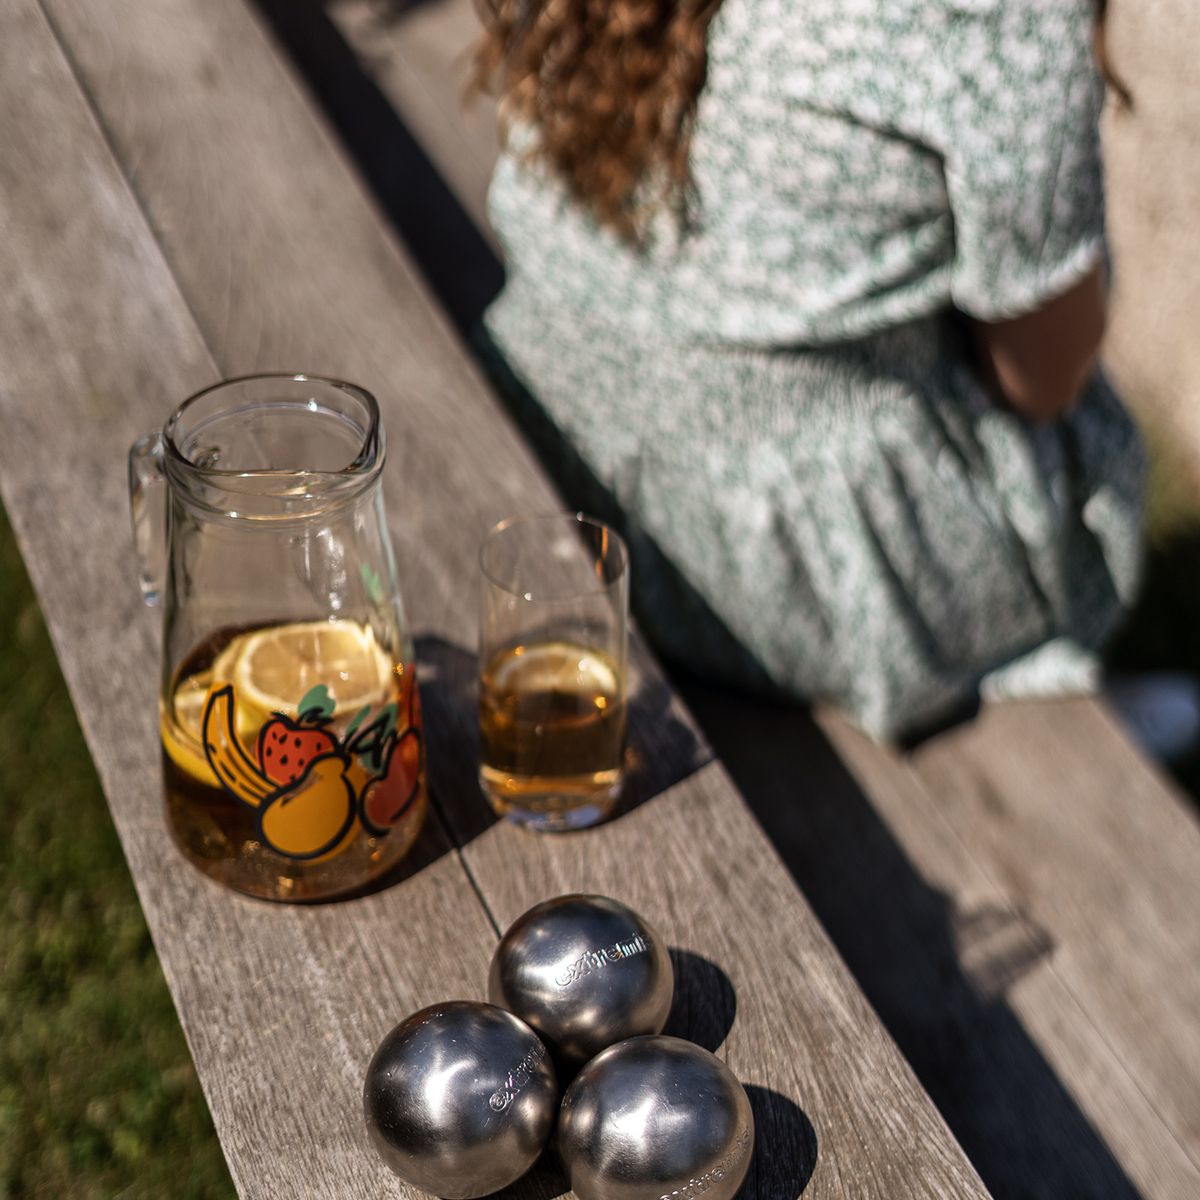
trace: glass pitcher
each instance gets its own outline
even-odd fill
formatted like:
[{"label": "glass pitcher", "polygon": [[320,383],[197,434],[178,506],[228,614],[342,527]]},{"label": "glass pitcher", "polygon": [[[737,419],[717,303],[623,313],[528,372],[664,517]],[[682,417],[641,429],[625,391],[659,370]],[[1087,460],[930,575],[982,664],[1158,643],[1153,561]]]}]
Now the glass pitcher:
[{"label": "glass pitcher", "polygon": [[161,430],[139,439],[130,451],[130,487],[134,534],[146,602],[164,608],[160,724],[166,809],[171,832],[184,855],[211,877],[245,893],[278,900],[313,900],[361,887],[396,863],[412,847],[427,806],[420,703],[382,499],[384,436],[375,399],[359,387],[326,378],[263,375],[222,382],[194,395],[175,410]]}]

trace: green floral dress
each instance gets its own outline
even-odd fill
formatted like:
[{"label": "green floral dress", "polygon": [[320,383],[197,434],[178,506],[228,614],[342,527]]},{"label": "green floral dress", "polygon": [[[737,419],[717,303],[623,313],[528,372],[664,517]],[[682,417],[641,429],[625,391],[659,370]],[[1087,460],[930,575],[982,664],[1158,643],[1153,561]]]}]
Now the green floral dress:
[{"label": "green floral dress", "polygon": [[1096,377],[1072,415],[1052,427],[1035,428],[993,403],[973,369],[960,313],[986,321],[1026,312],[1080,280],[1105,254],[1097,120],[1104,92],[1091,56],[1092,0],[724,0],[709,32],[709,66],[691,149],[695,196],[687,224],[660,213],[643,252],[630,249],[573,204],[556,181],[512,153],[498,164],[489,204],[508,261],[508,281],[486,324],[510,367],[618,506],[633,547],[638,616],[664,651],[704,673],[838,703],[872,734],[897,735],[937,720],[978,693],[1017,695],[1094,688],[1098,647],[1113,628],[1137,583],[1143,459],[1135,429],[1103,377]]}]

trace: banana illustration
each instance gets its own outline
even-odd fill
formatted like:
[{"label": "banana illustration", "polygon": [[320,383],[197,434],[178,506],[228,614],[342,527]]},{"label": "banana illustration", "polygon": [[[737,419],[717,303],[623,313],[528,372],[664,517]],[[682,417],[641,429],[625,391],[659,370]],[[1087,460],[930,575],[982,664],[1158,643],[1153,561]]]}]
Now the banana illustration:
[{"label": "banana illustration", "polygon": [[266,777],[245,751],[236,735],[234,719],[234,696],[232,684],[210,693],[205,709],[202,731],[205,756],[210,767],[222,785],[235,796],[253,807],[259,807],[268,796],[277,789],[275,784]]}]

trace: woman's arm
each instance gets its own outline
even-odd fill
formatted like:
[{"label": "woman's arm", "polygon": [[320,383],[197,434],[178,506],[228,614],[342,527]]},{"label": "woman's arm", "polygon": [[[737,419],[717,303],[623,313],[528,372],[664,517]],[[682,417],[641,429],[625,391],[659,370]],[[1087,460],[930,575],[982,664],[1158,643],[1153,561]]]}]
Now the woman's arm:
[{"label": "woman's arm", "polygon": [[1053,422],[1072,407],[1094,370],[1106,322],[1107,294],[1104,268],[1101,263],[1073,288],[1032,312],[1016,318],[993,322],[971,321],[984,372],[993,379],[1004,401],[1015,411],[1036,423]]}]

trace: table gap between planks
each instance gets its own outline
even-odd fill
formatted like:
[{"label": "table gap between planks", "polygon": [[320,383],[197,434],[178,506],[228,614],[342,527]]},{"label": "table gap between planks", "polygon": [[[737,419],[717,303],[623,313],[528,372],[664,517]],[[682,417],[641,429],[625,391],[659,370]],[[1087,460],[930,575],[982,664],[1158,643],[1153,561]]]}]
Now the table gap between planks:
[{"label": "table gap between planks", "polygon": [[[470,683],[475,607],[474,546],[496,517],[558,503],[271,43],[242,0],[12,0],[0,10],[0,122],[8,143],[0,162],[0,339],[7,369],[0,390],[0,485],[93,756],[238,1189],[244,1197],[410,1195],[377,1164],[366,1143],[359,1103],[362,1074],[375,1042],[404,1011],[451,996],[479,996],[496,930],[544,895],[579,888],[617,893],[648,913],[676,948],[683,978],[681,1027],[707,1037],[753,1091],[763,1139],[749,1188],[758,1196],[972,1197],[987,1193],[690,720],[643,654],[638,786],[646,801],[609,827],[570,839],[535,839],[488,820],[474,785]],[[140,610],[127,532],[124,455],[131,438],[159,423],[177,400],[221,375],[300,367],[349,376],[379,393],[392,446],[386,486],[405,590],[426,671],[433,794],[455,840],[433,819],[401,881],[356,900],[301,909],[257,903],[221,890],[181,863],[169,846],[160,806],[156,728],[157,618]],[[543,1172],[518,1191],[552,1196],[562,1183]]]},{"label": "table gap between planks", "polygon": [[[861,983],[987,1182],[999,1195],[1140,1195],[1183,1200],[1200,1194],[1200,837],[1194,807],[1135,749],[1101,703],[1086,698],[995,706],[975,722],[902,757],[879,748],[830,713],[819,714],[820,731],[793,711],[733,698],[725,691],[687,684],[684,695]],[[352,94],[373,86],[386,96],[489,244],[484,198],[496,147],[494,105],[485,96],[463,105],[469,50],[479,28],[470,0],[432,0],[409,6],[365,0],[259,0],[306,71],[321,77],[322,99],[339,120],[340,132],[365,164],[385,152],[377,133],[344,124]],[[351,79],[345,65],[327,87],[339,31],[369,83]]]}]

